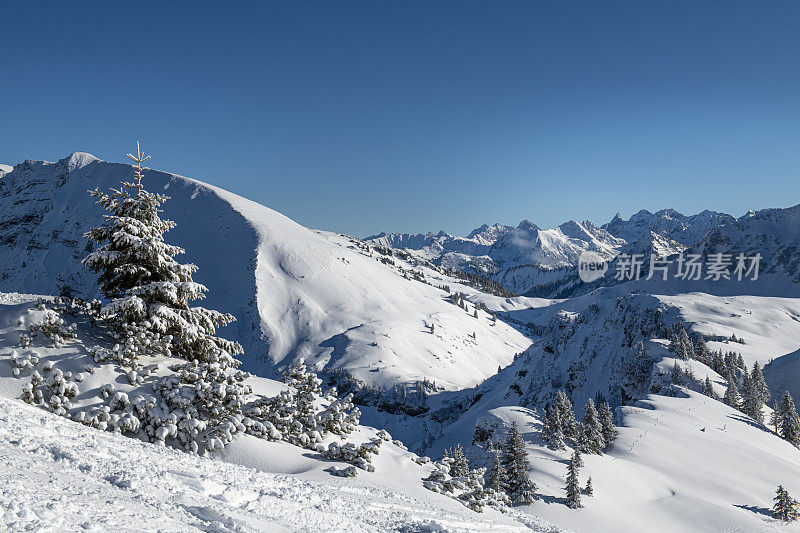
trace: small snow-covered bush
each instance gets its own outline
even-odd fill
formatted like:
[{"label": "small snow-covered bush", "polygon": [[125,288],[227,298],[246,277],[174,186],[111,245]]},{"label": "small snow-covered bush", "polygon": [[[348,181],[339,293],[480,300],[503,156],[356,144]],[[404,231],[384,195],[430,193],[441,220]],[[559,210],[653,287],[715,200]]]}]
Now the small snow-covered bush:
[{"label": "small snow-covered bush", "polygon": [[450,473],[455,461],[452,457],[446,457],[434,463],[435,470],[429,476],[423,480],[423,486],[432,491],[449,496],[458,500],[473,511],[482,512],[485,506],[489,506],[505,513],[510,503],[509,497],[504,492],[485,487],[483,476],[485,472],[484,468],[468,470],[465,475],[452,477]]},{"label": "small snow-covered bush", "polygon": [[40,321],[29,324],[30,338],[35,337],[37,333],[41,333],[48,338],[53,347],[63,346],[68,341],[76,338],[76,334],[77,324],[74,323],[67,326],[57,311],[50,309],[46,309],[47,312]]},{"label": "small snow-covered bush", "polygon": [[369,472],[374,472],[374,466],[371,464],[372,456],[378,454],[383,439],[375,438],[367,442],[357,446],[351,443],[340,444],[336,442],[330,443],[327,448],[320,450],[323,457],[334,460],[350,463],[356,467]]},{"label": "small snow-covered bush", "polygon": [[48,376],[46,380],[40,375],[38,371],[34,370],[31,377],[31,381],[22,386],[22,398],[25,402],[36,405],[42,405],[55,414],[66,415],[72,407],[70,399],[78,394],[78,386],[73,380],[70,372],[65,373],[56,367]]},{"label": "small snow-covered bush", "polygon": [[11,355],[11,362],[13,366],[12,372],[15,376],[19,376],[22,370],[32,370],[37,365],[39,360],[38,357],[31,352],[19,354],[16,350],[12,350]]},{"label": "small snow-covered bush", "polygon": [[[338,399],[335,389],[331,389],[324,397],[321,392],[321,381],[314,372],[309,371],[302,359],[285,371],[281,379],[290,387],[273,398],[261,398],[255,402],[244,412],[253,423],[248,426],[248,433],[273,440],[283,440],[302,447],[313,448],[314,444],[321,442],[323,436],[329,433],[343,436],[352,432],[359,423],[360,411],[352,405],[352,394]],[[327,403],[327,407],[322,406]]]}]

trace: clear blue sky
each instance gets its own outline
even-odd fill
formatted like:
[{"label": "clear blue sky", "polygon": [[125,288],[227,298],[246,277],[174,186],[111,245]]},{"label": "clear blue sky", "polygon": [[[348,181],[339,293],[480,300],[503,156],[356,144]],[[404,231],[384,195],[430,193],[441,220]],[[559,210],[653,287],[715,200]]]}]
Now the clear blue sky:
[{"label": "clear blue sky", "polygon": [[28,158],[55,160],[74,151],[88,151],[103,159],[119,162],[140,138],[155,167],[204,180],[263,203],[308,226],[364,236],[381,231],[417,232],[442,229],[462,235],[483,222],[515,224],[525,217],[549,228],[571,218],[606,223],[618,210],[626,217],[638,210],[671,207],[687,213],[709,208],[740,215],[747,209],[800,204],[800,3],[791,1],[637,1],[383,2],[5,2],[0,9],[0,162],[15,163]]}]

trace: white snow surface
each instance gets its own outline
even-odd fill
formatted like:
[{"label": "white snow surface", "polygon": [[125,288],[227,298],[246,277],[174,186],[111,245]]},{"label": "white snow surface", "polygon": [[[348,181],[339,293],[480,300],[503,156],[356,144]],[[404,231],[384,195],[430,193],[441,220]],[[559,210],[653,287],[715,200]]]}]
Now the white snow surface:
[{"label": "white snow surface", "polygon": [[[386,482],[391,473],[369,483],[339,478],[318,479],[258,470],[216,459],[200,457],[86,427],[17,401],[0,398],[0,528],[12,531],[209,531],[234,532],[279,531],[518,531],[531,529],[496,512],[477,514],[451,499],[421,489],[414,496]],[[279,459],[277,447],[258,450],[262,456]],[[540,531],[556,531],[543,525]],[[291,454],[281,450],[284,460]]]},{"label": "white snow surface", "polygon": [[[239,433],[221,452],[201,457],[85,426],[19,401],[23,384],[29,381],[33,369],[24,367],[16,377],[11,359],[14,352],[39,358],[34,368],[47,376],[48,365],[74,375],[78,388],[70,415],[101,404],[100,388],[109,383],[130,397],[148,393],[149,381],[133,385],[124,378],[126,370],[111,363],[93,364],[86,347],[102,341],[95,330],[82,323],[77,329],[77,339],[55,348],[38,335],[28,348],[19,348],[15,342],[30,322],[46,311],[31,309],[38,298],[32,295],[0,293],[0,530],[78,531],[349,531],[559,531],[537,517],[513,510],[505,515],[489,508],[479,515],[453,499],[424,489],[422,481],[434,468],[429,464],[416,464],[414,455],[391,442],[384,442],[378,454],[371,457],[375,472],[359,471],[357,478],[336,477],[326,470],[330,467],[345,468],[349,464],[325,459],[319,453],[282,442],[274,442]],[[282,383],[252,376],[248,382],[256,393],[272,397],[285,387]],[[357,445],[376,437],[377,430],[361,425],[344,439]],[[160,367],[153,375],[164,375],[177,360],[146,358],[139,362]],[[325,443],[339,438],[328,434]]]}]

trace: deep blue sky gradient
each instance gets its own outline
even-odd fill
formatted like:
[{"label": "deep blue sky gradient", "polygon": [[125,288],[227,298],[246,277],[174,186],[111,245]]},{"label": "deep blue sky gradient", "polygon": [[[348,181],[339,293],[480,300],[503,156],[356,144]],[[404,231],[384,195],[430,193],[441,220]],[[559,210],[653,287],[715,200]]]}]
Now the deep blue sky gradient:
[{"label": "deep blue sky gradient", "polygon": [[88,151],[103,159],[120,162],[140,138],[155,167],[204,180],[265,204],[308,226],[364,236],[381,231],[417,232],[442,229],[462,235],[484,222],[515,224],[525,217],[547,228],[571,219],[607,222],[618,210],[626,217],[638,210],[671,207],[687,213],[709,208],[741,215],[745,210],[800,204],[800,3],[788,1],[752,2],[638,1],[417,2],[5,2],[0,8],[0,162],[15,163],[27,159],[55,160],[74,151]]}]

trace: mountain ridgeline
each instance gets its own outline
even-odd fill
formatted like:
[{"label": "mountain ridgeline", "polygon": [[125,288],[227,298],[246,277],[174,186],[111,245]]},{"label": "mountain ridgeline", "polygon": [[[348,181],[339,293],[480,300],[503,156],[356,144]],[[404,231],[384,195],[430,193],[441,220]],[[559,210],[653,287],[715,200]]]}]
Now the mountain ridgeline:
[{"label": "mountain ridgeline", "polygon": [[[644,209],[625,220],[618,214],[608,223],[599,227],[588,221],[581,222],[569,221],[554,229],[543,229],[525,219],[517,227],[485,224],[464,237],[452,236],[444,232],[412,235],[408,234],[384,233],[368,237],[367,241],[406,251],[434,264],[487,277],[496,281],[511,293],[530,297],[563,298],[583,294],[600,286],[617,284],[614,265],[604,278],[592,284],[583,284],[578,277],[577,266],[580,255],[587,250],[611,262],[618,255],[640,254],[648,261],[651,254],[660,257],[673,257],[681,253],[761,253],[764,260],[764,273],[785,276],[792,282],[797,281],[798,271],[797,247],[800,242],[799,206],[785,209],[768,209],[756,212],[752,211],[738,219],[730,215],[707,210],[694,215],[684,215],[672,209],[666,209],[652,213]],[[648,273],[648,265],[644,265],[644,275]]]}]

